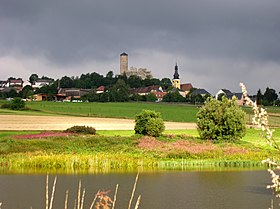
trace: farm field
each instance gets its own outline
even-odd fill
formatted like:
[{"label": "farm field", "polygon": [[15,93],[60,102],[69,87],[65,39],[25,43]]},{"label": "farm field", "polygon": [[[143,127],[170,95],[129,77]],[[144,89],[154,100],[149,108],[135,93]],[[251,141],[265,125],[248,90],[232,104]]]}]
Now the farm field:
[{"label": "farm field", "polygon": [[134,102],[120,103],[89,103],[51,102],[26,102],[27,107],[33,110],[37,110],[48,113],[65,114],[69,115],[98,117],[119,118],[134,119],[136,114],[138,114],[144,109],[148,109],[156,111],[161,113],[163,120],[167,121],[182,122],[196,122],[196,114],[198,110],[196,106],[184,104],[176,104],[154,103],[138,103]]},{"label": "farm field", "polygon": [[[50,102],[27,102],[26,105],[30,110],[28,111],[19,111],[15,112],[7,109],[0,109],[0,114],[2,115],[6,114],[29,115],[51,115],[56,116],[61,115],[65,115],[89,117],[112,118],[134,119],[136,114],[138,114],[144,109],[148,109],[160,112],[164,121],[179,122],[189,122],[196,123],[196,114],[199,109],[199,106],[196,106],[187,104],[165,103],[151,103],[137,102],[115,103],[92,103]],[[280,127],[280,107],[265,107],[269,115],[269,120],[270,126],[275,127]],[[242,107],[246,114],[246,118],[247,124],[250,124],[253,116],[251,108],[246,107]],[[0,105],[7,101],[0,101]]]},{"label": "farm field", "polygon": [[[93,127],[97,130],[134,130],[134,124],[135,126],[134,120],[130,119],[108,118],[85,117],[71,116],[63,116],[41,115],[43,116],[35,115],[20,115],[4,114],[0,114],[0,130],[66,130],[66,129],[76,125],[83,126],[88,126]],[[165,122],[165,126],[167,130],[188,129],[196,129],[196,123],[169,122]]]}]

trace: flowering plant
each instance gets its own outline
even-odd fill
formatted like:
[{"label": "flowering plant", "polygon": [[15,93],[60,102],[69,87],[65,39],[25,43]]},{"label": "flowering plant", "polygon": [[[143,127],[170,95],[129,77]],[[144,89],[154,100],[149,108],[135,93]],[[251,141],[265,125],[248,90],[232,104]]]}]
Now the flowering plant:
[{"label": "flowering plant", "polygon": [[[280,151],[280,149],[278,145],[273,137],[273,132],[274,130],[269,129],[268,119],[268,115],[267,111],[263,108],[262,107],[258,107],[256,102],[253,102],[249,97],[247,92],[246,87],[243,83],[240,83],[244,99],[246,105],[252,107],[254,114],[252,121],[253,125],[255,125],[260,128],[261,128],[265,135],[264,135],[266,140],[269,145],[279,151]],[[267,188],[269,188],[273,189],[276,197],[280,199],[280,179],[279,175],[277,175],[275,171],[280,169],[280,164],[274,160],[268,159],[267,159],[262,161],[262,162],[267,164],[269,167],[268,171],[271,175],[272,180],[272,184],[271,185],[267,185]],[[270,169],[273,168],[275,169]]]}]

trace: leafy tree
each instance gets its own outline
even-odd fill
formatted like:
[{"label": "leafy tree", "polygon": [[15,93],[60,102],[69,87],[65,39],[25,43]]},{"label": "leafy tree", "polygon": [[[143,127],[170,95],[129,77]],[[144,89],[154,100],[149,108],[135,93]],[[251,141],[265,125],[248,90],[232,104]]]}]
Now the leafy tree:
[{"label": "leafy tree", "polygon": [[110,89],[110,101],[115,102],[125,102],[129,100],[128,86],[126,84],[123,80],[119,79],[115,85]]},{"label": "leafy tree", "polygon": [[160,85],[160,80],[155,78],[147,78],[143,80],[143,86],[147,86]]},{"label": "leafy tree", "polygon": [[167,93],[163,98],[163,102],[186,102],[186,98],[181,95],[177,89],[176,91],[170,92]]},{"label": "leafy tree", "polygon": [[130,88],[137,88],[142,86],[142,80],[139,76],[135,75],[131,75],[133,76],[129,76],[127,80],[127,83]]},{"label": "leafy tree", "polygon": [[91,91],[91,92],[84,96],[83,97],[82,99],[84,100],[88,100],[90,102],[96,102],[100,101],[100,95],[95,92],[96,91]]},{"label": "leafy tree", "polygon": [[173,85],[172,84],[172,83],[170,79],[168,78],[163,78],[160,82],[160,86],[165,90],[169,89],[167,88]]},{"label": "leafy tree", "polygon": [[262,105],[263,98],[263,94],[261,93],[261,89],[259,89],[257,93],[257,94],[256,98],[257,102],[258,105]]},{"label": "leafy tree", "polygon": [[140,95],[136,93],[135,93],[131,95],[130,98],[131,101],[143,101],[144,98]]},{"label": "leafy tree", "polygon": [[146,101],[150,102],[154,102],[157,101],[157,97],[153,94],[151,93],[147,95],[146,96]]},{"label": "leafy tree", "polygon": [[36,74],[32,74],[29,78],[29,82],[32,84],[34,84],[35,81],[38,80],[39,76]]},{"label": "leafy tree", "polygon": [[263,96],[264,103],[262,104],[267,105],[274,105],[275,103],[278,98],[278,96],[275,90],[268,87],[267,87],[265,92]]},{"label": "leafy tree", "polygon": [[245,134],[246,129],[245,124],[245,113],[238,107],[237,103],[236,98],[229,100],[224,96],[221,101],[211,98],[209,98],[203,107],[198,111],[197,116],[197,129],[201,138],[205,140],[220,140],[235,141],[241,139]]},{"label": "leafy tree", "polygon": [[110,96],[108,92],[103,92],[105,93],[100,94],[100,102],[109,102],[110,100]]},{"label": "leafy tree", "polygon": [[72,79],[70,77],[66,76],[65,76],[61,78],[60,81],[60,87],[65,88],[70,88],[74,87],[74,83]]},{"label": "leafy tree", "polygon": [[32,87],[29,85],[28,85],[24,87],[20,93],[21,93],[21,97],[23,98],[27,98],[33,95],[34,93]]},{"label": "leafy tree", "polygon": [[152,136],[157,137],[161,135],[165,128],[164,123],[161,117],[160,113],[150,110],[143,110],[141,113],[135,116],[135,124],[134,131],[135,129],[135,134],[138,134]]},{"label": "leafy tree", "polygon": [[113,71],[109,71],[106,75],[105,79],[104,77],[104,82],[101,84],[107,87],[108,88],[112,86],[115,82],[116,78],[115,80]]},{"label": "leafy tree", "polygon": [[190,95],[190,102],[193,104],[203,104],[205,102],[205,98],[201,95],[200,94],[196,94],[194,95]]}]

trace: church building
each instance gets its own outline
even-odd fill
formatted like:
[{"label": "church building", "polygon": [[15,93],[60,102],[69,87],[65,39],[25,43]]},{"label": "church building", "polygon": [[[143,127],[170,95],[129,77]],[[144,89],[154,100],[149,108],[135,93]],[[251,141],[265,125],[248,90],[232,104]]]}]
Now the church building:
[{"label": "church building", "polygon": [[172,85],[173,87],[178,89],[180,92],[184,92],[185,96],[186,95],[190,92],[193,87],[191,83],[181,84],[179,76],[179,71],[178,73],[179,69],[177,64],[176,62],[175,69],[175,70],[172,81]]}]

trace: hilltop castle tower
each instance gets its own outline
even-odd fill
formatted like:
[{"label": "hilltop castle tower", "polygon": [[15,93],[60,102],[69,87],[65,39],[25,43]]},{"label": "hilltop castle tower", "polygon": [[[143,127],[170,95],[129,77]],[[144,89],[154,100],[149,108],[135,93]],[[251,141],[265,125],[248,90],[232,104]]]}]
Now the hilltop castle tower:
[{"label": "hilltop castle tower", "polygon": [[174,87],[178,89],[180,89],[181,86],[179,76],[178,70],[178,66],[176,62],[175,68],[175,72],[173,76],[172,85]]},{"label": "hilltop castle tower", "polygon": [[120,74],[123,75],[127,73],[128,69],[128,53],[127,55],[124,51],[121,55],[120,53]]}]

